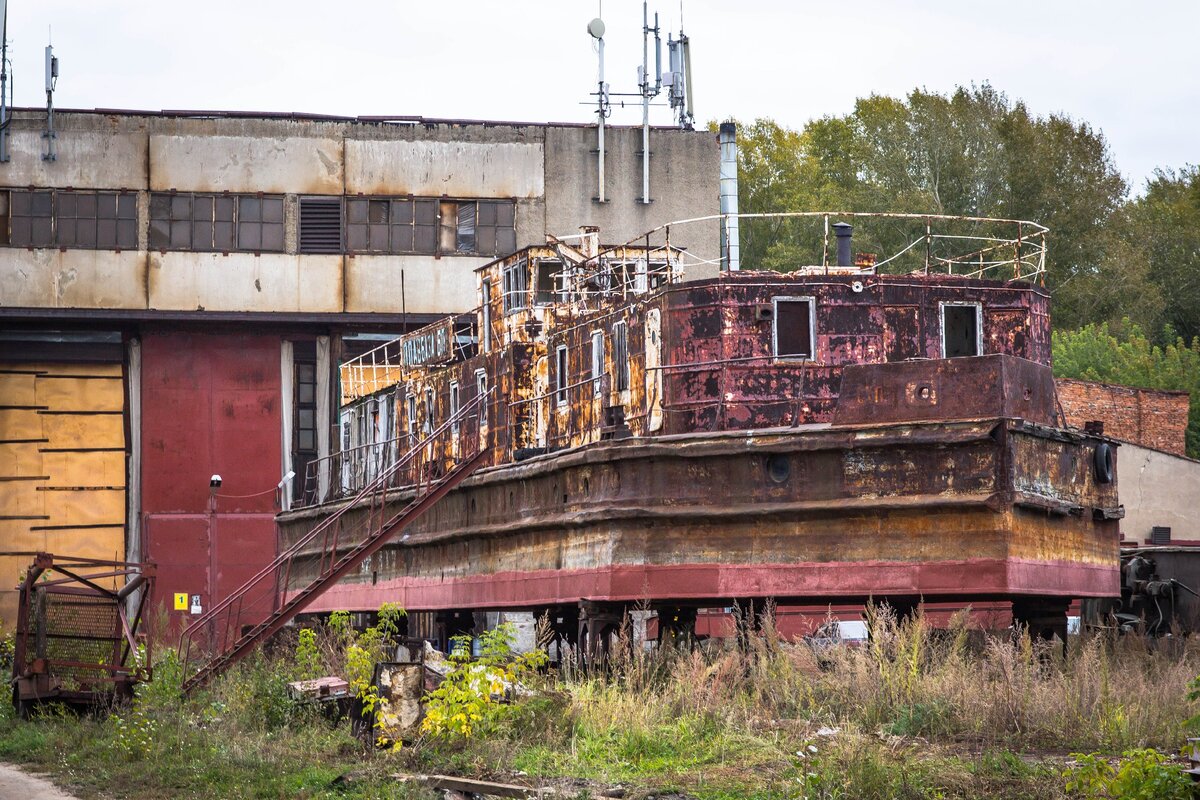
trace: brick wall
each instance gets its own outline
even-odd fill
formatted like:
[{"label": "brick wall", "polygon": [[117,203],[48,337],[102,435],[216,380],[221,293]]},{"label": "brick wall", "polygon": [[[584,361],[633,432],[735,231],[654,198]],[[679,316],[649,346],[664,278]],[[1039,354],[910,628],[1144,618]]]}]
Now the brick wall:
[{"label": "brick wall", "polygon": [[1057,391],[1068,425],[1082,428],[1087,421],[1103,420],[1105,435],[1176,455],[1185,455],[1185,434],[1188,422],[1189,398],[1187,392],[1155,390],[1069,379],[1056,379]]}]

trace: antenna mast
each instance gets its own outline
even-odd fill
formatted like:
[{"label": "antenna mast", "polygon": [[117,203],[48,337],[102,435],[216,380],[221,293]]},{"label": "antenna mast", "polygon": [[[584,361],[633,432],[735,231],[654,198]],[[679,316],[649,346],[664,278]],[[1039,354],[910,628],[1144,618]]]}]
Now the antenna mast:
[{"label": "antenna mast", "polygon": [[0,163],[8,162],[10,159],[8,151],[8,129],[10,122],[10,111],[8,99],[7,44],[7,0],[0,0]]},{"label": "antenna mast", "polygon": [[597,111],[598,123],[598,201],[602,203],[606,202],[605,191],[605,171],[604,167],[605,155],[605,120],[609,113],[607,85],[604,80],[604,40],[605,26],[601,18],[595,18],[587,26],[588,33],[598,42],[598,89],[597,93],[598,103]]},{"label": "antenna mast", "polygon": [[[655,15],[655,24],[652,29],[648,23],[648,2],[644,0],[643,5],[643,64],[639,72],[639,86],[643,101],[643,136],[642,149],[643,183],[642,202],[647,205],[651,202],[649,186],[649,167],[650,157],[649,134],[649,114],[650,100],[659,94],[662,85],[661,66],[661,45],[657,11]],[[655,78],[653,86],[650,81],[648,57],[648,42],[650,33],[654,33],[655,47]]]}]

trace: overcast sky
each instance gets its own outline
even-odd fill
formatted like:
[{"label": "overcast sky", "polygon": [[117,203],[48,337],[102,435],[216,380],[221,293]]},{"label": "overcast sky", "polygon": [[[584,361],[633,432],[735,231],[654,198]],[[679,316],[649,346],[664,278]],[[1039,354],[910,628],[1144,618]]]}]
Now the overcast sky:
[{"label": "overcast sky", "polygon": [[[43,51],[50,26],[61,69],[55,105],[64,108],[197,109],[300,111],[346,115],[392,115],[534,121],[589,121],[588,94],[594,87],[597,60],[585,24],[602,10],[600,3],[515,0],[418,2],[273,0],[9,0],[8,31],[17,105],[44,105]],[[684,0],[682,23],[692,42],[697,120],[768,117],[795,128],[815,117],[847,113],[857,97],[875,93],[902,95],[916,86],[945,93],[957,86],[986,81],[1040,113],[1065,112],[1104,131],[1121,172],[1137,191],[1155,167],[1199,162],[1200,122],[1200,2],[1031,1],[823,2]],[[604,0],[607,76],[612,93],[634,91],[641,56],[641,0]],[[656,4],[665,36],[681,24],[680,0]],[[639,124],[640,109],[616,108],[613,123]],[[669,125],[669,109],[656,108],[651,121]]]}]

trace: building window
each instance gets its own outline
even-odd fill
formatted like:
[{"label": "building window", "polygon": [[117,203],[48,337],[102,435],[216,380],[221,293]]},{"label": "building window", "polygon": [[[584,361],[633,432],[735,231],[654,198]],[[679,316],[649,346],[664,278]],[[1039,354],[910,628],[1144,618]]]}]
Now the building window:
[{"label": "building window", "polygon": [[451,381],[449,388],[449,414],[452,421],[451,427],[453,435],[457,436],[459,432],[459,424],[457,417],[459,410],[459,402],[460,398],[458,381]]},{"label": "building window", "polygon": [[626,322],[618,321],[613,324],[612,332],[613,348],[613,364],[615,375],[615,390],[619,392],[628,391],[630,382],[630,367],[629,363]]},{"label": "building window", "polygon": [[8,236],[6,243],[23,247],[58,247],[120,250],[137,248],[137,197],[132,193],[61,190],[42,190],[30,191],[13,190],[1,193],[3,213],[9,220],[3,233]]},{"label": "building window", "polygon": [[559,287],[563,285],[563,265],[561,261],[539,260],[536,264],[535,294],[534,303],[538,305],[549,305],[555,303],[559,291]]},{"label": "building window", "polygon": [[604,370],[604,340],[602,331],[594,331],[591,336],[592,370],[593,391],[596,396],[601,395],[602,385],[602,378]]},{"label": "building window", "polygon": [[777,358],[810,360],[814,358],[814,316],[815,300],[810,297],[774,297],[773,302],[773,355]]},{"label": "building window", "polygon": [[111,192],[89,192],[57,191],[55,199],[55,238],[57,246],[112,250],[137,249],[137,199],[135,194],[123,194]]},{"label": "building window", "polygon": [[406,405],[407,417],[406,422],[410,449],[414,447],[416,443],[417,419],[417,398],[411,387],[406,387]]},{"label": "building window", "polygon": [[490,281],[485,279],[481,283],[481,334],[480,338],[481,344],[481,352],[486,353],[490,351],[491,347],[491,332]]},{"label": "building window", "polygon": [[505,255],[515,251],[514,203],[510,200],[479,200],[475,201],[442,201],[440,205],[440,227],[438,251],[443,254]]},{"label": "building window", "polygon": [[488,425],[488,401],[486,397],[487,393],[487,374],[485,369],[477,369],[475,372],[477,395],[480,398],[478,414],[481,428]]},{"label": "building window", "polygon": [[957,303],[945,302],[940,304],[941,314],[942,358],[968,357],[982,355],[982,312],[981,305],[977,303]]},{"label": "building window", "polygon": [[406,254],[434,254],[436,250],[436,237],[438,210],[438,201],[430,199],[388,198],[346,198],[346,249],[352,252]]},{"label": "building window", "polygon": [[564,345],[559,345],[556,350],[555,391],[555,401],[557,406],[565,406],[568,401],[568,348]]},{"label": "building window", "polygon": [[293,496],[300,499],[305,487],[308,465],[318,457],[317,436],[316,357],[314,344],[310,342],[294,342],[294,391],[295,405],[293,455],[294,472],[300,478],[293,480]]},{"label": "building window", "polygon": [[434,391],[432,387],[425,388],[425,407],[426,407],[424,432],[426,437],[431,436],[434,430],[434,419],[435,415],[434,400]]},{"label": "building window", "polygon": [[342,197],[301,197],[299,201],[299,220],[298,251],[303,254],[339,254],[343,251],[342,232]]},{"label": "building window", "polygon": [[209,252],[282,252],[284,248],[284,202],[281,196],[174,193],[152,193],[150,199],[150,218],[149,245],[151,249]]},{"label": "building window", "polygon": [[502,272],[503,310],[506,314],[527,307],[527,284],[528,262],[524,257],[504,266]]}]

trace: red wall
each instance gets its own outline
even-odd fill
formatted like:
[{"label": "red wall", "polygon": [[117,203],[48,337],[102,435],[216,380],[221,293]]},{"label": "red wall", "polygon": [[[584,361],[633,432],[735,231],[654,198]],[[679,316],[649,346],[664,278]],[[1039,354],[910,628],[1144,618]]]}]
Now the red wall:
[{"label": "red wall", "polygon": [[[173,593],[200,594],[205,611],[268,563],[276,553],[274,489],[281,473],[280,364],[280,337],[274,336],[224,335],[179,333],[144,333],[142,344],[142,497],[144,557],[158,564],[155,606],[167,611],[173,629],[191,615],[173,610]],[[215,499],[215,512],[210,509],[209,478],[216,473],[224,479]]]}]

